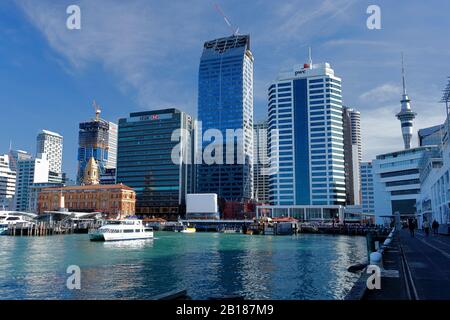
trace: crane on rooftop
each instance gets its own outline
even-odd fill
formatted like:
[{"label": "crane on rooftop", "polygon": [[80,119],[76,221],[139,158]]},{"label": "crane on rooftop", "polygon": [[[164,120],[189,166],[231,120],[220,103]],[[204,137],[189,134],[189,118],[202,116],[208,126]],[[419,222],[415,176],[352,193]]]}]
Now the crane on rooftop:
[{"label": "crane on rooftop", "polygon": [[235,36],[239,34],[239,28],[234,28],[230,21],[221,8],[216,2],[215,5],[214,3],[215,8],[224,19],[226,23],[231,30],[233,35]]},{"label": "crane on rooftop", "polygon": [[93,109],[94,107],[96,118],[95,116],[95,121],[100,121],[100,117],[101,111],[100,107],[96,102],[94,99],[93,104]]}]

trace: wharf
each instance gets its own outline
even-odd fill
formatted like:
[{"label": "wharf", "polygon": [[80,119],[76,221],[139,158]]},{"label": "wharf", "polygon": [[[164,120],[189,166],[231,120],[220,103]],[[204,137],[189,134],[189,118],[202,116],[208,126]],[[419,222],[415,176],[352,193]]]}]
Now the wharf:
[{"label": "wharf", "polygon": [[35,224],[17,225],[10,225],[6,231],[6,235],[11,236],[49,236],[56,235],[73,234],[88,233],[89,227],[84,225],[82,226],[78,226],[74,224],[66,224],[58,222],[40,222]]},{"label": "wharf", "polygon": [[383,254],[383,267],[381,275],[381,289],[368,290],[366,284],[368,276],[364,269],[360,278],[347,296],[347,300],[450,300],[450,270],[448,267],[450,264],[450,237],[443,235],[433,235],[425,236],[422,231],[417,231],[415,237],[411,237],[407,229],[401,229],[395,236],[393,241],[386,249]]}]

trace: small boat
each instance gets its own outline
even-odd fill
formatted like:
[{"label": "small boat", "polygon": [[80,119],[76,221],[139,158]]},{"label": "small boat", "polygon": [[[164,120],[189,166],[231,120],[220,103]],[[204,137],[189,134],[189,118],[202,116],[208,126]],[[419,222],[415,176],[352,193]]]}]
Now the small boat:
[{"label": "small boat", "polygon": [[89,237],[91,241],[109,241],[132,240],[136,240],[153,239],[153,229],[144,227],[142,220],[132,219],[127,219],[125,220],[111,220],[107,221],[105,225],[93,231],[89,232]]},{"label": "small boat", "polygon": [[183,233],[196,233],[196,228],[191,227],[187,227],[185,228],[179,232]]}]

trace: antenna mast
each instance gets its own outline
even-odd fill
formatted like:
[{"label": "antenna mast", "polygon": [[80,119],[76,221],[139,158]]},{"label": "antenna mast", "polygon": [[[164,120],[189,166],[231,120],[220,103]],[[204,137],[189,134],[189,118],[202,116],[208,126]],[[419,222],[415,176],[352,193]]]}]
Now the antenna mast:
[{"label": "antenna mast", "polygon": [[404,60],[404,55],[402,51],[401,55],[402,65],[402,78],[403,90],[403,94],[406,95],[406,84],[405,77]]},{"label": "antenna mast", "polygon": [[312,54],[311,45],[309,48],[309,59],[308,64],[309,62],[309,68],[311,69],[313,68],[312,63]]}]

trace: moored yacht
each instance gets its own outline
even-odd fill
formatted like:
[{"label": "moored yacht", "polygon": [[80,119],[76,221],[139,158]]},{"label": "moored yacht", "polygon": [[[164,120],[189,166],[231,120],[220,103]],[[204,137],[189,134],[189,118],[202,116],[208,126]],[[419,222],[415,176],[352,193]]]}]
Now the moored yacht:
[{"label": "moored yacht", "polygon": [[153,239],[153,230],[144,226],[141,220],[131,219],[126,219],[124,220],[111,220],[107,221],[105,225],[93,231],[89,232],[89,236],[91,241],[109,241],[132,240],[136,240]]}]

